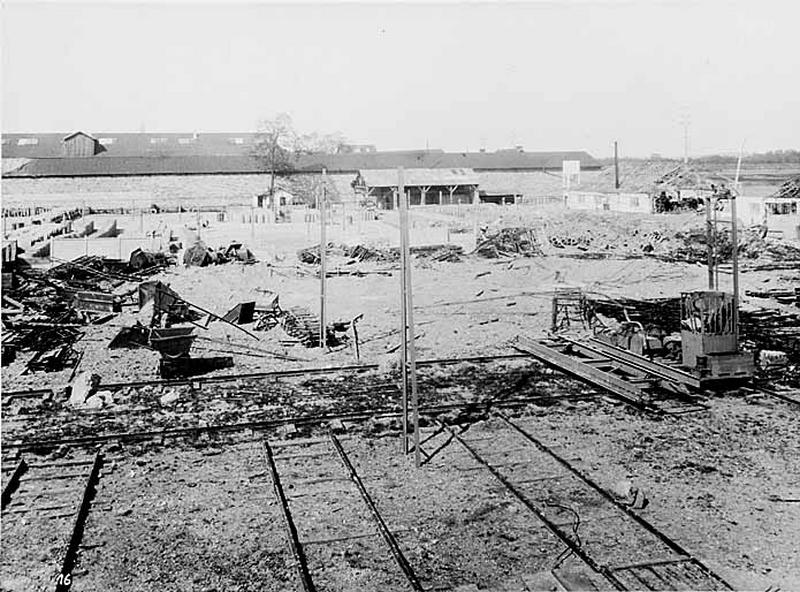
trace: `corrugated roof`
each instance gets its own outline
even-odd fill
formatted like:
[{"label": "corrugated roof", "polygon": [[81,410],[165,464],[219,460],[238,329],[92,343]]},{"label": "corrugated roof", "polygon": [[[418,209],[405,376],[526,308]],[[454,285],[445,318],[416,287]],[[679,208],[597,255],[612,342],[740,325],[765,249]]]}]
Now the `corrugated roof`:
[{"label": "corrugated roof", "polygon": [[[479,185],[478,175],[472,169],[464,168],[431,169],[425,168],[404,169],[404,182],[406,186],[454,186]],[[368,187],[396,187],[398,183],[398,169],[366,169],[358,172],[360,177]]]}]

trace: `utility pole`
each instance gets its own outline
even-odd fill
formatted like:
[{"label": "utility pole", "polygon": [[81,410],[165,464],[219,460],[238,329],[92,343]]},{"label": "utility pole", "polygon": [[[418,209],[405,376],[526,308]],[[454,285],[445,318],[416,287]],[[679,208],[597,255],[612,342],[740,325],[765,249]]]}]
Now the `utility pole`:
[{"label": "utility pole", "polygon": [[421,457],[419,433],[419,406],[416,369],[415,336],[413,314],[413,297],[411,277],[411,265],[408,226],[408,196],[405,191],[403,167],[399,167],[398,172],[398,190],[402,273],[401,278],[401,338],[402,344],[401,363],[402,367],[403,447],[404,454],[408,454],[408,391],[410,386],[412,399],[415,463],[418,468],[421,464]]},{"label": "utility pole", "polygon": [[408,378],[407,367],[408,345],[407,322],[406,275],[405,271],[407,254],[406,241],[407,220],[404,215],[405,211],[403,206],[405,190],[404,181],[404,168],[398,167],[398,176],[397,203],[399,218],[401,266],[401,325],[400,329],[401,339],[401,378],[402,412],[401,428],[402,432],[402,448],[404,456],[408,454]]},{"label": "utility pole", "polygon": [[322,189],[320,201],[320,330],[319,339],[321,348],[325,349],[327,344],[326,333],[326,271],[327,267],[326,256],[327,247],[326,230],[326,220],[327,202],[326,169],[322,169]]},{"label": "utility pole", "polygon": [[687,111],[680,116],[679,120],[679,124],[683,127],[683,131],[684,153],[683,160],[684,164],[688,164],[689,142],[689,129],[691,121]]},{"label": "utility pole", "polygon": [[737,339],[737,349],[738,347],[739,323],[739,291],[738,244],[737,198],[739,194],[739,181],[744,144],[744,140],[740,148],[740,150],[737,164],[737,168],[733,191],[731,193],[731,215],[732,263],[733,285],[734,333]]}]

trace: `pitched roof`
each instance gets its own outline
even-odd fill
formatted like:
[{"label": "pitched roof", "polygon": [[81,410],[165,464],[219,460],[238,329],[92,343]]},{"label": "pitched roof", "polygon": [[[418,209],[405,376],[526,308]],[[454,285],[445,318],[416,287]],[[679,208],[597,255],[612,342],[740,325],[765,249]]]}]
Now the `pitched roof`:
[{"label": "pitched roof", "polygon": [[[404,170],[404,185],[409,186],[452,186],[479,185],[478,175],[470,168],[443,169],[412,168]],[[396,187],[398,183],[398,169],[366,169],[358,172],[359,176],[368,187]]]},{"label": "pitched roof", "polygon": [[65,141],[73,137],[80,135],[82,135],[90,139],[95,140],[97,139],[93,136],[85,132],[80,131],[76,131],[63,137],[61,141]]},{"label": "pitched roof", "polygon": [[[99,133],[92,135],[105,150],[100,154],[81,158],[63,157],[64,134],[3,134],[3,159],[32,159],[29,163],[3,176],[64,177],[77,176],[187,174],[224,174],[264,172],[251,156],[257,133]],[[401,166],[407,169],[451,169],[468,168],[478,171],[560,170],[563,160],[580,160],[582,169],[600,169],[600,164],[586,152],[526,152],[518,150],[502,150],[495,152],[478,152],[448,153],[441,150],[407,150],[325,154],[307,154],[296,157],[295,167],[298,172],[319,172],[324,168],[333,173],[355,173],[360,170],[397,168]]]},{"label": "pitched roof", "polygon": [[[658,185],[659,190],[669,188],[678,189],[701,188],[703,176],[700,173],[677,160],[650,160],[643,162],[620,161],[619,166],[619,191],[623,193],[653,193]],[[581,184],[572,188],[577,191],[595,191],[601,193],[611,193],[616,191],[614,165],[606,167],[592,179],[581,178]],[[702,187],[708,189],[707,184]]]},{"label": "pitched roof", "polygon": [[[131,133],[103,132],[90,135],[106,147],[108,156],[119,157],[223,155],[238,155],[247,154],[252,147],[256,134],[252,133],[205,133],[201,134],[185,133]],[[62,156],[62,141],[74,134],[58,133],[3,133],[3,157],[52,158]],[[37,139],[37,144],[19,144],[19,139]]]}]

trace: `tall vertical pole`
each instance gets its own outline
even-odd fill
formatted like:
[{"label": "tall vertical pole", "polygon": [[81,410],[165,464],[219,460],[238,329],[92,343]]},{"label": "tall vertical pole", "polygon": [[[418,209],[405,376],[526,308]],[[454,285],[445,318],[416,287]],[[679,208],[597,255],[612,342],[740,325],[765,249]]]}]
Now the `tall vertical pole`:
[{"label": "tall vertical pole", "polygon": [[407,288],[406,261],[408,254],[407,243],[407,212],[403,206],[405,190],[404,183],[404,168],[398,167],[398,189],[396,195],[399,220],[400,234],[401,276],[401,325],[400,329],[401,339],[401,378],[402,412],[401,426],[402,432],[402,446],[403,454],[408,454],[408,367],[407,360],[408,350],[407,317],[407,301],[406,294]]},{"label": "tall vertical pole", "polygon": [[714,253],[712,227],[712,197],[708,196],[705,201],[706,219],[706,231],[707,253],[708,283],[708,290],[714,290],[715,279]]},{"label": "tall vertical pole", "polygon": [[733,192],[731,192],[731,224],[732,252],[733,292],[733,327],[736,338],[737,349],[738,349],[739,315],[739,293],[738,244],[737,199],[739,192],[739,181],[744,141],[740,149]]},{"label": "tall vertical pole", "polygon": [[411,276],[411,268],[408,213],[409,207],[409,195],[405,192],[403,172],[401,167],[398,171],[399,199],[402,261],[403,265],[402,276],[403,319],[401,329],[404,336],[403,374],[404,444],[404,451],[408,453],[408,434],[407,430],[408,416],[408,390],[410,386],[412,401],[415,463],[418,468],[421,464],[421,454],[419,442],[419,406],[416,370],[415,333],[413,313],[413,294]]},{"label": "tall vertical pole", "polygon": [[689,135],[690,117],[688,111],[687,113],[682,114],[678,122],[682,125],[684,131],[683,136],[684,149],[683,162],[684,164],[688,164],[689,140]]},{"label": "tall vertical pole", "polygon": [[320,347],[325,348],[327,343],[326,336],[326,279],[327,263],[326,259],[327,251],[326,225],[327,201],[327,182],[326,169],[322,169],[322,189],[320,203],[320,308],[320,332],[319,337],[320,343]]},{"label": "tall vertical pole", "polygon": [[718,232],[718,206],[719,202],[716,198],[713,203],[712,218],[712,251],[714,270],[714,290],[719,290],[719,277],[720,273],[719,262],[720,257],[717,238]]},{"label": "tall vertical pole", "polygon": [[620,187],[619,176],[618,149],[618,142],[614,140],[614,155],[615,177],[615,190],[619,190]]}]

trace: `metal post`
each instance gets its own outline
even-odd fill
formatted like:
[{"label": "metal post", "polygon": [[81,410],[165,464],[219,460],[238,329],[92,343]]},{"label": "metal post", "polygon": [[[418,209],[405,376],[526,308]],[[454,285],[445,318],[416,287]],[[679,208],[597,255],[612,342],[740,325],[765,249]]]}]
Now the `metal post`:
[{"label": "metal post", "polygon": [[402,412],[401,426],[402,434],[402,446],[403,454],[408,454],[408,375],[407,356],[408,352],[407,317],[407,310],[406,285],[407,277],[405,272],[408,253],[406,242],[407,238],[407,213],[402,205],[404,201],[400,196],[405,195],[404,178],[404,168],[398,167],[398,188],[396,194],[396,204],[398,208],[400,234],[401,274],[401,325],[400,329],[401,341],[401,378]]},{"label": "metal post", "polygon": [[322,169],[322,191],[320,203],[321,207],[320,218],[320,332],[319,336],[320,342],[320,347],[325,348],[327,340],[326,339],[326,272],[327,268],[326,255],[327,247],[326,228],[327,194],[326,179],[327,181],[326,169]]},{"label": "metal post", "polygon": [[737,206],[736,202],[739,192],[739,180],[744,143],[743,141],[740,151],[738,161],[733,193],[731,191],[731,209],[732,253],[733,293],[733,306],[734,310],[733,319],[733,328],[736,339],[736,346],[738,351],[739,313],[738,307],[739,303],[738,249],[738,237]]},{"label": "metal post", "polygon": [[739,294],[738,259],[737,210],[736,206],[738,186],[731,195],[731,215],[732,219],[731,223],[732,233],[732,263],[733,285],[733,330],[736,337],[736,346],[738,350],[738,316]]},{"label": "metal post", "polygon": [[618,149],[618,142],[614,140],[614,155],[615,177],[615,190],[619,190],[620,187],[619,176]]},{"label": "metal post", "polygon": [[407,394],[408,385],[411,389],[414,435],[414,441],[415,463],[418,468],[421,464],[421,454],[419,440],[419,405],[416,372],[416,364],[415,341],[413,313],[413,294],[412,290],[410,248],[408,232],[408,223],[409,197],[404,190],[402,169],[398,171],[400,188],[399,195],[401,240],[401,248],[403,252],[403,296],[405,303],[403,307],[404,315],[402,331],[405,335],[405,345],[406,351],[404,363],[404,422],[406,429],[404,433],[404,450],[408,451],[407,438],[407,411],[408,407]]},{"label": "metal post", "polygon": [[707,252],[708,284],[708,290],[714,290],[714,256],[713,251],[712,218],[712,205],[711,203],[712,197],[708,196],[705,203],[706,209],[706,230]]}]

